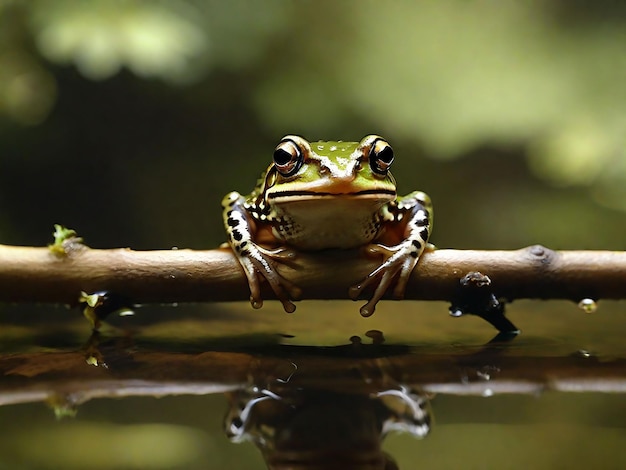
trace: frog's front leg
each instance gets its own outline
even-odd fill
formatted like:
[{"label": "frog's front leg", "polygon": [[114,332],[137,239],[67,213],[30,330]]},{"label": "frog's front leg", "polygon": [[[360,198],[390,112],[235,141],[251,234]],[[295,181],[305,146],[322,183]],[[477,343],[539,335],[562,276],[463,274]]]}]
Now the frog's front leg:
[{"label": "frog's front leg", "polygon": [[[382,264],[368,275],[364,280],[350,289],[350,297],[356,300],[364,289],[370,285],[377,285],[370,300],[360,310],[361,315],[365,317],[372,315],[378,302],[397,278],[397,282],[393,292],[393,298],[399,299],[403,297],[408,280],[422,253],[428,246],[428,240],[432,226],[432,206],[429,196],[422,192],[416,191],[400,199],[394,204],[384,208],[381,213],[382,223],[384,227],[379,238],[374,240],[381,242],[368,245],[366,250],[372,254],[382,254],[385,258]],[[402,240],[395,245],[389,246],[382,243],[391,235],[398,237]]]},{"label": "frog's front leg", "polygon": [[300,289],[280,275],[275,268],[275,262],[281,262],[295,257],[295,252],[288,248],[267,249],[259,245],[254,241],[258,231],[258,224],[244,206],[245,198],[236,192],[231,192],[222,201],[224,223],[228,237],[228,242],[244,271],[250,288],[250,301],[254,309],[262,308],[263,302],[261,295],[259,274],[267,280],[277,297],[282,302],[285,312],[292,313],[296,308],[290,299],[297,299],[300,294]]}]

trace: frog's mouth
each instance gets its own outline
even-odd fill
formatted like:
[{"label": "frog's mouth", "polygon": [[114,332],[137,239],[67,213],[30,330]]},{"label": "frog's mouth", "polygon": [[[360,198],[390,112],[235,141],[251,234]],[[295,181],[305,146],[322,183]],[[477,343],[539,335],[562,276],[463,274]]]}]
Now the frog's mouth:
[{"label": "frog's mouth", "polygon": [[335,192],[313,191],[300,190],[282,191],[274,192],[268,195],[268,200],[312,199],[325,198],[373,198],[392,199],[396,197],[396,192],[392,190],[378,189],[372,189],[354,192]]}]

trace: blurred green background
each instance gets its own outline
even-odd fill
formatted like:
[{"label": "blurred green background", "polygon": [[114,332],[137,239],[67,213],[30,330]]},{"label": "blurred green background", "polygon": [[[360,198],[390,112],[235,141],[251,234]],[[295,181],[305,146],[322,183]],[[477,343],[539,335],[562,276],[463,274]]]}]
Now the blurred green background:
[{"label": "blurred green background", "polygon": [[356,1],[142,1],[136,0],[42,1],[0,0],[0,243],[45,245],[55,222],[74,228],[94,247],[130,246],[138,249],[178,247],[209,248],[224,240],[219,204],[222,195],[233,189],[248,193],[269,162],[274,145],[286,133],[299,133],[311,140],[359,140],[369,132],[384,135],[396,149],[394,169],[401,194],[420,188],[434,199],[436,218],[433,240],[438,246],[462,248],[515,248],[539,242],[554,248],[624,249],[626,185],[626,3],[609,0],[592,2],[579,0],[392,2]]},{"label": "blurred green background", "polygon": [[[368,133],[381,134],[396,148],[394,169],[401,195],[417,189],[430,193],[436,210],[433,242],[442,248],[513,249],[537,243],[558,249],[626,249],[626,3],[615,0],[503,0],[377,1],[195,0],[0,0],[0,244],[47,245],[55,222],[76,229],[91,247],[170,248],[212,248],[225,240],[219,201],[229,191],[249,192],[270,161],[275,145],[284,134],[297,133],[311,140],[359,140]],[[32,468],[126,468],[261,468],[261,458],[254,447],[228,445],[219,424],[227,402],[220,396],[189,398],[102,400],[82,406],[77,419],[59,424],[42,404],[0,408],[0,419],[11,436],[1,448],[0,466]],[[458,464],[524,468],[530,455],[536,469],[582,464],[580,451],[597,464],[597,454],[623,463],[623,428],[604,417],[624,416],[623,398],[589,394],[577,401],[566,397],[494,397],[492,401],[442,396],[435,414],[442,426],[421,444],[402,436],[390,438],[387,444],[409,469],[417,448],[431,468],[449,468],[447,456]],[[362,323],[353,303],[301,303],[295,316],[286,316],[270,301],[259,315],[246,305],[199,306],[203,319],[184,329],[185,310],[159,325],[173,335],[190,331],[221,334],[210,314],[232,313],[234,329],[296,332],[305,340],[325,333],[336,343],[371,328],[437,343],[481,344],[493,332],[479,320],[448,321],[444,304],[385,303],[369,323]],[[621,331],[624,303],[603,304],[604,316],[585,317],[571,304],[514,303],[512,310],[525,332],[515,346],[532,347],[555,332],[573,348],[603,348],[608,331]],[[35,327],[44,330],[55,312],[43,307],[18,318],[46,319]],[[475,460],[475,450],[489,440],[499,451]],[[88,337],[88,326],[66,311],[68,321]],[[478,406],[486,413],[480,417],[457,414]],[[450,442],[466,451],[450,454]],[[10,307],[2,306],[5,319],[13,315]],[[343,316],[331,309],[351,310]],[[415,315],[416,304],[426,315]]]}]

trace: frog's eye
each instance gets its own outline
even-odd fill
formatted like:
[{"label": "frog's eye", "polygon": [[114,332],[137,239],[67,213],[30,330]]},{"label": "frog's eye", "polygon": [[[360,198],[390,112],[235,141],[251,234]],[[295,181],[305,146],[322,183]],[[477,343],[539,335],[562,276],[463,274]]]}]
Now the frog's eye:
[{"label": "frog's eye", "polygon": [[372,144],[369,155],[369,160],[370,166],[373,172],[380,175],[386,175],[394,159],[394,153],[392,148],[386,141],[379,139]]},{"label": "frog's eye", "polygon": [[296,173],[302,165],[303,161],[303,155],[300,147],[290,140],[285,140],[276,147],[273,156],[274,164],[279,173],[283,176],[287,177]]}]

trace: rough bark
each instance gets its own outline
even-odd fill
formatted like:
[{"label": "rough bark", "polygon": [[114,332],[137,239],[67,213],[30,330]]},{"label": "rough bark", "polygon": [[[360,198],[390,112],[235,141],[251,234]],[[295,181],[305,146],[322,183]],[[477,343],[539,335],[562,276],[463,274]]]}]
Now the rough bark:
[{"label": "rough bark", "polygon": [[[229,249],[134,251],[130,249],[92,249],[78,243],[66,243],[64,252],[34,247],[0,246],[0,301],[25,301],[76,304],[81,292],[110,291],[125,297],[137,303],[151,303],[248,300],[249,293],[243,272]],[[544,299],[621,299],[626,297],[626,252],[610,251],[554,251],[540,245],[512,251],[438,250],[424,254],[407,287],[405,299],[450,300],[459,294],[459,280],[469,273],[480,272],[491,279],[490,291],[498,297],[510,300],[523,298]],[[367,258],[357,250],[349,250],[302,254],[289,266],[279,266],[279,271],[302,288],[302,299],[346,299],[348,288],[359,281],[381,261]],[[264,299],[274,299],[272,292],[266,287]]]}]

